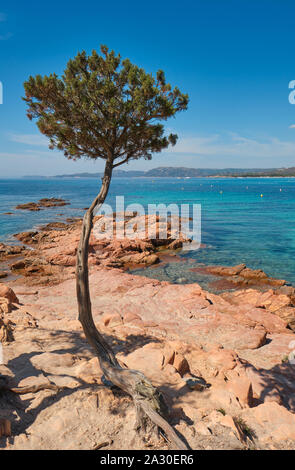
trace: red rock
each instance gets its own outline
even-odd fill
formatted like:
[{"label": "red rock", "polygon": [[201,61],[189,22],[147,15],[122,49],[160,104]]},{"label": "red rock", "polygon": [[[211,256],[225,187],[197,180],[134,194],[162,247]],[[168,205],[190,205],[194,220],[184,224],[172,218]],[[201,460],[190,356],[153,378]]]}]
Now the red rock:
[{"label": "red rock", "polygon": [[117,313],[113,314],[110,314],[103,317],[103,321],[105,326],[112,327],[114,327],[122,324],[123,322],[122,317]]},{"label": "red rock", "polygon": [[132,313],[126,313],[124,314],[123,315],[123,322],[126,323],[131,323],[135,320],[137,320],[141,321],[141,317],[139,315]]},{"label": "red rock", "polygon": [[236,337],[232,337],[228,343],[232,349],[242,350],[245,349],[258,349],[266,343],[266,338],[267,332],[263,329],[248,329],[248,331],[244,328],[240,328],[241,331],[238,333]]},{"label": "red rock", "polygon": [[[232,283],[237,286],[254,285],[263,285],[284,286],[287,282],[283,280],[274,279],[267,276],[267,274],[260,269],[255,270],[248,268],[243,264],[236,266],[232,267],[216,266],[210,266],[202,269],[202,271],[212,274],[220,276],[226,276],[229,284]],[[194,269],[199,271],[199,268]]]},{"label": "red rock", "polygon": [[129,354],[122,359],[127,365],[130,369],[136,369],[144,373],[150,378],[155,374],[159,374],[159,371],[163,368],[164,360],[163,351],[154,344],[147,344],[141,348],[137,349]]},{"label": "red rock", "polygon": [[240,425],[239,425],[237,420],[235,420],[229,415],[227,415],[223,416],[220,412],[219,414],[219,418],[217,422],[226,427],[227,427],[231,428],[241,442],[245,441],[245,437],[242,430]]},{"label": "red rock", "polygon": [[19,303],[18,299],[15,294],[13,290],[7,286],[3,284],[0,284],[0,297],[3,297],[7,299],[12,303],[16,303],[17,304]]},{"label": "red rock", "polygon": [[243,319],[247,318],[253,321],[253,326],[258,327],[263,327],[267,333],[275,333],[284,332],[287,326],[287,322],[278,316],[264,309],[260,308],[252,308],[239,316],[239,318]]},{"label": "red rock", "polygon": [[231,370],[235,367],[236,367],[238,359],[238,355],[233,351],[221,349],[221,350],[217,347],[218,348],[213,348],[209,350],[207,359],[209,364],[221,370],[226,371]]},{"label": "red rock", "polygon": [[11,270],[20,270],[25,268],[26,267],[26,263],[23,261],[17,261],[17,262],[10,265]]},{"label": "red rock", "polygon": [[281,318],[286,324],[288,326],[293,330],[295,331],[295,308],[293,307],[283,307],[281,308],[280,308],[275,311],[275,315]]},{"label": "red rock", "polygon": [[258,370],[251,366],[246,367],[246,373],[248,377],[251,382],[253,393],[253,398],[257,399],[261,402],[269,402],[273,401],[279,404],[282,404],[282,400],[274,378],[272,377],[272,373],[265,370]]},{"label": "red rock", "polygon": [[240,403],[235,394],[224,386],[215,387],[209,390],[208,397],[210,400],[211,406],[217,409],[221,408],[233,412],[239,411],[243,408]]},{"label": "red rock", "polygon": [[238,399],[240,403],[243,407],[246,406],[251,407],[253,404],[253,391],[251,382],[244,372],[244,375],[239,375],[234,371],[230,371],[231,373],[226,375],[228,379],[227,386],[228,389],[233,392]]},{"label": "red rock", "polygon": [[174,241],[170,243],[167,247],[168,249],[175,250],[181,248],[182,248],[183,244],[182,240],[174,240]]},{"label": "red rock", "polygon": [[247,279],[266,279],[267,277],[266,273],[265,273],[260,269],[255,270],[247,268],[244,268],[239,274],[243,277]]},{"label": "red rock", "polygon": [[184,356],[180,353],[176,352],[174,356],[173,363],[173,365],[180,375],[182,376],[189,372],[190,372],[190,370],[188,362]]},{"label": "red rock", "polygon": [[16,205],[15,209],[27,210],[32,211],[39,211],[40,209],[37,204],[38,203],[31,202],[29,203]]},{"label": "red rock", "polygon": [[27,244],[32,244],[37,243],[37,239],[35,238],[38,234],[38,232],[35,232],[31,231],[29,232],[22,232],[15,235],[16,238],[20,241]]},{"label": "red rock", "polygon": [[20,204],[16,206],[16,209],[26,210],[33,211],[37,211],[41,210],[42,207],[57,207],[66,205],[70,204],[59,198],[42,198],[44,199],[40,199],[37,203],[33,202],[26,203],[24,204]]},{"label": "red rock", "polygon": [[174,360],[175,356],[175,350],[169,343],[167,344],[166,344],[164,349],[163,352],[164,356],[164,360],[163,364],[164,366],[170,364],[168,365],[173,365]]},{"label": "red rock", "polygon": [[278,295],[276,295],[271,303],[268,307],[268,311],[269,310],[272,312],[276,312],[276,310],[278,310],[282,308],[290,306],[291,304],[290,298],[286,295],[282,294]]},{"label": "red rock", "polygon": [[50,255],[47,259],[48,262],[53,265],[70,266],[75,266],[76,264],[76,257],[74,256],[64,254],[62,253],[51,256]]},{"label": "red rock", "polygon": [[178,377],[179,381],[180,379],[180,375],[177,370],[172,364],[169,363],[165,365],[163,369],[167,374],[172,375]]},{"label": "red rock", "polygon": [[[110,332],[116,348],[118,360],[133,369],[142,371],[163,393],[172,412],[177,407],[178,428],[193,448],[212,446],[231,447],[233,441],[227,440],[228,430],[236,436],[239,416],[258,434],[260,447],[267,446],[263,433],[270,440],[275,432],[274,423],[261,424],[261,418],[251,414],[257,405],[270,400],[295,410],[293,366],[282,360],[289,352],[293,334],[286,326],[293,313],[294,290],[279,287],[262,292],[254,289],[226,293],[221,296],[208,293],[196,284],[175,285],[125,273],[119,269],[109,269],[105,266],[122,266],[121,258],[125,256],[141,261],[146,257],[156,255],[159,248],[167,245],[165,240],[105,240],[92,237],[89,253],[91,299],[95,321],[107,338]],[[30,382],[33,371],[43,371],[48,380],[61,386],[72,387],[72,393],[66,393],[40,411],[40,404],[49,391],[35,393],[30,407],[35,419],[26,438],[23,432],[11,445],[12,448],[30,447],[41,448],[45,443],[52,448],[79,447],[84,435],[94,435],[98,442],[108,434],[114,439],[114,448],[140,448],[143,444],[133,432],[134,410],[131,401],[124,395],[109,391],[101,384],[99,389],[80,385],[97,383],[102,373],[96,359],[89,360],[92,356],[76,318],[75,269],[66,268],[67,256],[74,260],[80,227],[74,223],[70,228],[43,231],[34,235],[34,251],[24,256],[28,268],[37,269],[39,274],[15,281],[18,285],[48,282],[50,287],[40,285],[37,290],[23,286],[20,290],[22,303],[27,304],[6,314],[13,322],[15,342],[7,347],[8,366],[0,365],[1,373],[25,382]],[[262,272],[251,272],[240,266],[225,275],[243,283],[266,280]],[[185,385],[196,376],[202,378],[211,386],[201,391]],[[187,425],[187,416],[206,440],[200,444],[199,435],[193,436],[192,427]],[[218,413],[215,430],[212,425],[214,410],[222,408],[226,414]],[[218,438],[216,429],[225,425]],[[34,331],[35,316],[40,329]],[[295,442],[281,444],[295,448]],[[58,443],[55,436],[57,428],[60,432]],[[177,247],[171,238],[168,245]],[[3,306],[11,302],[6,297]],[[55,259],[62,264],[51,264]],[[26,402],[28,397],[19,396]],[[28,316],[26,308],[34,317]],[[28,353],[31,360],[25,360]],[[99,413],[93,412],[98,407]]]},{"label": "red rock", "polygon": [[100,377],[102,372],[101,371],[98,359],[96,357],[88,361],[84,361],[76,367],[75,372],[76,375],[84,381],[90,383],[96,383],[99,378]]},{"label": "red rock", "polygon": [[[234,292],[225,292],[221,294],[221,297],[230,303],[234,305],[243,304],[247,304],[258,307],[264,307],[265,303],[260,301],[262,295],[259,291],[252,289],[243,290]],[[267,294],[267,297],[273,297],[273,291],[269,291],[263,294]]]},{"label": "red rock", "polygon": [[244,412],[242,416],[245,416],[245,420],[252,427],[253,427],[258,439],[262,442],[274,442],[287,441],[288,439],[295,440],[295,415],[282,406],[274,402],[267,402]]},{"label": "red rock", "polygon": [[202,422],[197,422],[194,427],[196,432],[204,436],[211,436],[212,434],[212,432],[208,425],[207,425],[201,421]]},{"label": "red rock", "polygon": [[212,314],[209,318],[195,326],[191,326],[187,331],[190,336],[200,340],[202,338],[203,340],[201,344],[214,341],[220,343],[224,348],[237,350],[252,349],[257,349],[264,345],[266,341],[266,331],[262,328],[253,329],[253,326],[246,323],[239,322],[227,315],[218,314],[214,321]]},{"label": "red rock", "polygon": [[245,264],[241,264],[233,267],[215,266],[212,266],[206,267],[206,270],[212,274],[229,276],[233,275],[237,275],[241,273],[246,267],[246,265]]}]

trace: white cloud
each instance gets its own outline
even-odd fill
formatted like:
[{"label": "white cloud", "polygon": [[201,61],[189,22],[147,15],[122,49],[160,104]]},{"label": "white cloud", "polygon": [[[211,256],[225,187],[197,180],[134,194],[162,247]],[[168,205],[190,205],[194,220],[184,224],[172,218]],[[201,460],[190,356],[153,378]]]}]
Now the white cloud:
[{"label": "white cloud", "polygon": [[169,149],[171,153],[186,154],[198,156],[208,156],[221,157],[228,156],[248,158],[275,157],[294,157],[295,153],[295,142],[291,141],[284,141],[274,137],[269,137],[265,139],[250,139],[244,136],[234,133],[228,133],[225,135],[212,135],[208,137],[192,137],[188,138],[179,136],[179,140],[175,147]]},{"label": "white cloud", "polygon": [[9,136],[9,140],[13,142],[15,142],[27,145],[40,146],[48,146],[49,142],[44,136],[36,134],[10,134]]},{"label": "white cloud", "polygon": [[[155,154],[150,162],[142,161],[131,162],[129,166],[122,167],[122,169],[129,170],[136,169],[145,170],[162,166],[180,166],[206,168],[262,168],[287,167],[294,166],[295,146],[295,140],[285,140],[270,136],[265,138],[258,137],[250,138],[246,135],[230,132],[207,135],[179,135],[179,139],[176,145],[159,154]],[[10,133],[7,137],[15,144],[12,153],[0,152],[0,175],[42,174],[49,175],[62,173],[91,172],[102,171],[103,163],[100,159],[96,161],[86,161],[82,159],[76,163],[65,159],[62,152],[52,151],[47,148],[49,140],[40,134],[24,134]]]},{"label": "white cloud", "polygon": [[288,127],[291,129],[295,128],[295,124],[293,124]]},{"label": "white cloud", "polygon": [[[168,153],[205,157],[207,156],[218,157],[234,157],[253,158],[294,157],[295,153],[295,142],[291,141],[284,141],[274,137],[270,137],[263,139],[254,139],[232,132],[228,132],[224,134],[214,134],[207,136],[200,136],[182,137],[180,134],[177,144],[173,147],[169,147]],[[9,134],[9,140],[18,143],[35,147],[48,147],[49,140],[42,135],[34,134]],[[42,154],[46,152],[41,152],[37,150],[26,150],[26,152]],[[295,124],[290,127],[295,129]]]}]

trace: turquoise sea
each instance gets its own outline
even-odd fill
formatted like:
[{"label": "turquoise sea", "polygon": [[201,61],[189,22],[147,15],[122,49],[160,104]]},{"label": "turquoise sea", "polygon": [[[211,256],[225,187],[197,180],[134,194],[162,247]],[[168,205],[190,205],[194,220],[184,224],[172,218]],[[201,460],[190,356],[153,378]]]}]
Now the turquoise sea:
[{"label": "turquoise sea", "polygon": [[[187,251],[181,254],[182,262],[144,269],[144,275],[181,283],[200,281],[197,274],[189,269],[201,264],[210,265],[214,264],[233,265],[244,262],[251,268],[262,268],[271,276],[285,279],[295,285],[295,179],[291,178],[193,178],[189,179],[163,178],[113,178],[107,202],[114,207],[115,196],[124,196],[126,205],[130,203],[140,203],[145,206],[149,203],[191,203],[199,203],[202,207],[202,242],[206,247],[195,251]],[[65,179],[51,178],[49,179],[0,179],[0,241],[11,240],[14,233],[31,229],[54,220],[63,220],[69,217],[83,215],[83,208],[88,206],[98,190],[100,182],[93,178],[69,178]],[[39,200],[44,197],[61,197],[72,203],[68,206],[47,209],[37,212],[14,210],[17,204]],[[4,212],[12,212],[12,215],[5,215]]]}]

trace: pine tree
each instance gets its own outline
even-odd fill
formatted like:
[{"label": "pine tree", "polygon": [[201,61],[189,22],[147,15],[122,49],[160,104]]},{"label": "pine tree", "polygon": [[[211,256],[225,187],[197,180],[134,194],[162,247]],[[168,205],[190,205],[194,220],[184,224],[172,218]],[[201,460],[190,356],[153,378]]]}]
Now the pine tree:
[{"label": "pine tree", "polygon": [[134,400],[140,423],[144,413],[163,430],[177,448],[186,448],[163,417],[164,413],[163,399],[160,393],[142,373],[122,368],[118,362],[112,349],[97,329],[93,321],[89,288],[88,261],[88,248],[94,215],[106,199],[111,181],[113,169],[125,163],[142,158],[150,160],[152,155],[176,143],[177,134],[165,135],[163,122],[180,111],[186,110],[188,105],[188,96],[181,93],[177,86],[173,89],[166,81],[164,71],[158,71],[156,77],[116,54],[105,46],[101,46],[101,55],[94,51],[88,57],[85,51],[78,53],[75,58],[69,61],[61,79],[56,75],[30,77],[24,84],[25,94],[24,100],[28,106],[27,114],[30,120],[35,119],[40,132],[49,138],[51,149],[61,150],[68,159],[101,159],[105,161],[104,175],[99,193],[84,216],[80,240],[77,252],[76,281],[79,316],[86,337],[98,357],[105,377],[130,395]]}]

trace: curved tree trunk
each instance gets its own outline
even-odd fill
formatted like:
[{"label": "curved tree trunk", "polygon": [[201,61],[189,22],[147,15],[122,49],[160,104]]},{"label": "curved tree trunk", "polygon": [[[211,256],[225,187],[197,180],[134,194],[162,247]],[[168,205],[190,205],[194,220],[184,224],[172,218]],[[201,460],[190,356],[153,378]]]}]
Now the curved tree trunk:
[{"label": "curved tree trunk", "polygon": [[105,377],[133,398],[137,412],[137,428],[140,428],[143,420],[143,416],[147,415],[153,423],[163,430],[168,439],[176,449],[187,449],[186,445],[180,440],[173,429],[164,418],[165,412],[165,405],[161,394],[141,372],[122,368],[118,362],[112,349],[107,343],[97,329],[93,320],[89,288],[88,261],[88,254],[89,240],[93,224],[94,211],[97,211],[104,202],[108,193],[112,175],[113,165],[110,159],[106,163],[104,175],[100,192],[91,205],[85,214],[83,221],[80,240],[77,253],[76,279],[77,297],[79,312],[79,320],[82,325],[86,338],[93,348],[99,360],[101,368]]}]

